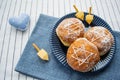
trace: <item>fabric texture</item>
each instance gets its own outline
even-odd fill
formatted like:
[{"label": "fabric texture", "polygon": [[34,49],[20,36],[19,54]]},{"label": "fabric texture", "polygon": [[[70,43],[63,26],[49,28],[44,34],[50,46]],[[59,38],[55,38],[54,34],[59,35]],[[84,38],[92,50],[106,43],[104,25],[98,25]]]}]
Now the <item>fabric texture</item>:
[{"label": "fabric texture", "polygon": [[[51,50],[50,45],[50,40],[51,32],[53,28],[55,23],[57,22],[58,18],[53,17],[42,14],[41,14],[35,27],[28,41],[20,59],[18,62],[17,67],[16,65],[15,71],[19,72],[26,75],[40,79],[47,80],[119,80],[120,78],[120,60],[119,56],[120,58],[119,52],[120,54],[120,32],[118,32],[114,31],[115,36],[116,40],[116,51],[114,56],[111,62],[107,67],[102,70],[98,72],[88,73],[83,73],[72,71],[71,71],[65,67],[60,63],[59,62],[55,57]],[[40,59],[37,55],[37,52],[32,45],[32,43],[36,43],[39,47],[45,49],[48,53],[50,60],[48,61],[44,61]]]}]

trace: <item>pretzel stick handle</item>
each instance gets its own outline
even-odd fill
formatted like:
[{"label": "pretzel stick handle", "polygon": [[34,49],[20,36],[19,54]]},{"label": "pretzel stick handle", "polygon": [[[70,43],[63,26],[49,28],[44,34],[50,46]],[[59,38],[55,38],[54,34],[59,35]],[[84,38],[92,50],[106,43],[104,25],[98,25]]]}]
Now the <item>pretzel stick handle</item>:
[{"label": "pretzel stick handle", "polygon": [[40,48],[34,43],[32,44],[35,49],[39,52],[40,50]]},{"label": "pretzel stick handle", "polygon": [[77,13],[79,11],[77,7],[75,6],[77,5],[73,5],[73,6]]},{"label": "pretzel stick handle", "polygon": [[89,14],[91,14],[92,8],[91,6],[89,9]]}]

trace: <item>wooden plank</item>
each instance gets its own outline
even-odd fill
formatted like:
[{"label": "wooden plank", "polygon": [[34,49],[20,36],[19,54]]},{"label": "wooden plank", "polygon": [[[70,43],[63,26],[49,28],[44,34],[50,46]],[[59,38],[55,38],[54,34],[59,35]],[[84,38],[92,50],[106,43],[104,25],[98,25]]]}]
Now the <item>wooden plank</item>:
[{"label": "wooden plank", "polygon": [[35,6],[36,10],[35,14],[36,12],[35,17],[35,22],[37,22],[38,17],[37,13],[38,15],[38,7],[41,7],[39,6],[38,5],[38,1],[40,0],[36,0],[36,8]]},{"label": "wooden plank", "polygon": [[3,20],[3,18],[5,11],[7,3],[7,0],[1,1],[3,0],[1,0],[0,9],[0,14],[1,12],[0,19],[0,31],[2,27],[2,25],[1,27]]},{"label": "wooden plank", "polygon": [[87,11],[87,7],[85,3],[85,0],[80,0],[81,8],[82,11],[86,12]]},{"label": "wooden plank", "polygon": [[58,8],[59,12],[58,10],[59,14],[59,18],[60,17],[64,16],[65,12],[64,6],[65,8],[64,4],[64,0],[58,0],[59,2],[58,1],[59,5],[59,10]]},{"label": "wooden plank", "polygon": [[66,7],[65,2],[66,0],[63,1],[64,7],[64,16],[66,13],[66,8],[65,5]]},{"label": "wooden plank", "polygon": [[110,17],[109,19],[109,14],[107,10],[106,5],[104,5],[104,3],[100,0],[101,1],[96,1],[97,4],[99,8],[98,7],[99,12],[99,16],[100,14],[104,20],[110,25],[112,25],[111,22]]},{"label": "wooden plank", "polygon": [[[86,8],[86,12],[89,12],[89,7],[93,6],[90,4],[90,0],[84,0],[85,2]],[[92,9],[93,11],[93,8]]]},{"label": "wooden plank", "polygon": [[[16,31],[16,40],[14,46],[13,59],[12,63],[12,67],[11,71],[12,69],[11,76],[12,76],[12,80],[18,80],[19,78],[19,73],[15,71],[14,70],[17,63],[20,57],[21,44],[22,32],[20,31]],[[20,12],[22,1],[23,0],[17,0],[16,4],[15,13],[14,11],[14,16],[18,16]]]},{"label": "wooden plank", "polygon": [[42,10],[42,0],[37,0],[37,6],[36,4],[37,11],[36,9],[37,13],[36,18],[36,23],[38,19]]},{"label": "wooden plank", "polygon": [[37,12],[36,14],[37,10],[36,5],[37,4],[37,0],[32,0],[32,5],[30,14],[31,20],[30,25],[31,23],[30,28],[30,32],[29,37],[31,35],[32,31],[35,26],[36,20],[36,16]]},{"label": "wooden plank", "polygon": [[119,9],[120,0],[114,0],[114,2],[117,7],[117,9],[120,15],[120,7]]},{"label": "wooden plank", "polygon": [[48,0],[48,15],[53,16],[54,14],[54,5],[53,0]]},{"label": "wooden plank", "polygon": [[[4,41],[5,36],[4,35],[6,27],[6,24],[3,24],[4,20],[5,22],[8,16],[9,10],[5,10],[9,8],[10,7],[6,7],[7,3],[7,1],[5,0],[3,3],[2,8],[0,10],[1,15],[0,16],[0,43],[1,41],[0,46],[0,61],[1,63],[2,52]],[[10,3],[7,4],[10,5]],[[4,5],[4,6],[3,7],[3,5]],[[3,13],[4,13],[4,14],[3,15]]]},{"label": "wooden plank", "polygon": [[65,2],[64,1],[65,9],[65,14],[66,14],[70,13],[70,9],[69,0],[64,0]]},{"label": "wooden plank", "polygon": [[13,1],[9,0],[7,3],[5,11],[6,14],[7,12],[7,14],[3,16],[6,16],[4,18],[4,22],[6,22],[2,24],[2,28],[3,26],[6,28],[3,29],[4,31],[2,35],[4,36],[3,42],[1,43],[3,43],[1,53],[2,53],[1,60],[1,64],[0,65],[3,65],[1,66],[0,67],[0,76],[1,74],[0,80],[5,80],[6,76],[6,71],[8,56],[8,52],[10,41],[11,32],[11,28],[8,23],[8,12],[10,17],[12,15],[13,15],[15,4],[15,0],[11,0]]},{"label": "wooden plank", "polygon": [[5,1],[1,0],[0,0],[0,10],[2,5],[2,3]]},{"label": "wooden plank", "polygon": [[48,10],[47,9],[48,4],[47,6],[48,3],[47,0],[43,0],[42,3],[42,12],[43,14],[47,14]]},{"label": "wooden plank", "polygon": [[73,12],[74,10],[73,6],[75,3],[75,1],[73,0],[68,0],[69,8],[69,13],[68,14]]},{"label": "wooden plank", "polygon": [[[16,55],[15,50],[17,50],[17,48],[20,49],[17,47],[15,46],[19,46],[19,43],[17,39],[18,33],[20,31],[18,31],[13,28],[12,27],[11,34],[10,42],[9,47],[10,45],[8,53],[8,58],[6,70],[6,80],[10,80],[8,79],[14,80],[18,80],[18,74],[20,74],[14,71],[15,65],[14,61],[18,61],[19,58],[15,59],[16,58],[15,53]],[[20,11],[19,12],[21,5],[21,0],[16,0],[15,6],[16,6],[12,16],[18,16],[18,15]],[[20,57],[20,54],[17,53],[17,57]],[[18,36],[21,37],[21,35]]]},{"label": "wooden plank", "polygon": [[[16,39],[18,31],[13,28],[11,28],[11,32],[10,41],[9,47],[10,45],[8,52],[8,56],[7,61],[8,59],[6,67],[6,79],[5,77],[6,80],[13,79],[18,80],[16,79],[18,79],[18,74],[17,72],[15,76],[14,77],[14,79],[13,77],[14,73],[14,69],[15,65],[14,64],[14,60],[16,61],[20,58],[16,59],[14,59],[15,54],[16,47],[17,43],[18,45],[19,43],[20,42],[16,43],[17,37]],[[18,6],[20,3],[21,2],[16,0],[14,5],[17,7],[14,7],[14,10],[12,16],[18,16],[18,11],[19,13],[18,9],[19,11],[19,6]],[[19,56],[20,57],[18,53],[17,52],[17,56]],[[19,3],[17,6],[17,1]],[[21,5],[20,4],[20,6],[21,6]],[[19,35],[19,37],[20,37],[20,36]],[[19,39],[19,38],[18,37],[18,39]],[[12,49],[11,50],[11,48],[12,48]]]},{"label": "wooden plank", "polygon": [[53,5],[54,11],[54,16],[57,17],[58,17],[59,14],[58,9],[58,0],[53,0],[54,5],[53,3],[54,7]]},{"label": "wooden plank", "polygon": [[[109,25],[110,23],[111,28],[115,30],[115,26],[117,25],[115,21],[114,23],[115,18],[111,18],[114,16],[112,9],[111,11],[110,8],[111,4],[109,7],[106,1],[102,0],[102,3],[104,8],[103,8],[106,16],[106,20],[108,23]],[[117,27],[116,28],[117,30]]]},{"label": "wooden plank", "polygon": [[96,9],[98,13],[98,14],[101,18],[105,20],[104,10],[102,8],[100,1],[98,1],[94,0],[96,5],[96,8],[98,9]]},{"label": "wooden plank", "polygon": [[93,14],[97,15],[101,17],[101,16],[98,11],[98,7],[95,1],[96,0],[90,0],[90,5],[92,5],[92,10]]},{"label": "wooden plank", "polygon": [[[109,4],[111,4],[111,8],[113,10],[113,14],[116,15],[114,17],[117,20],[115,22],[117,23],[117,26],[114,26],[115,27],[115,30],[119,31],[120,30],[120,24],[119,24],[120,22],[119,18],[120,18],[120,12],[119,12],[119,8],[116,6],[117,4],[115,3],[115,1],[111,0],[109,1],[110,3]],[[108,0],[107,0],[108,1]],[[117,27],[117,28],[116,28]]]},{"label": "wooden plank", "polygon": [[6,64],[5,76],[5,80],[8,80],[12,78],[11,76],[12,68],[13,64],[12,66],[13,55],[14,57],[14,51],[15,47],[14,47],[16,40],[16,30],[13,28],[11,28],[10,33],[9,40],[8,38],[9,42],[8,41],[9,46],[7,51]]}]

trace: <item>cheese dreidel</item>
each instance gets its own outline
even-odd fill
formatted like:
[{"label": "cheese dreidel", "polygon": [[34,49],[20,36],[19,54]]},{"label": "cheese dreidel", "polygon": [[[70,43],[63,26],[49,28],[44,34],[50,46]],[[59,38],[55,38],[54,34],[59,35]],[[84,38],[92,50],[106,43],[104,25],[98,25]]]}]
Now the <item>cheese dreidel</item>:
[{"label": "cheese dreidel", "polygon": [[92,24],[91,23],[93,20],[93,15],[91,15],[92,6],[91,8],[90,6],[89,10],[89,14],[87,15],[86,16],[86,21],[88,24]]},{"label": "cheese dreidel", "polygon": [[39,50],[41,49],[34,43],[32,44],[34,48],[38,51],[37,55],[43,60],[49,60],[48,53],[43,49]]},{"label": "cheese dreidel", "polygon": [[78,18],[82,20],[84,20],[84,12],[78,10],[76,6],[74,4],[73,6],[76,11],[75,17],[76,16]]}]

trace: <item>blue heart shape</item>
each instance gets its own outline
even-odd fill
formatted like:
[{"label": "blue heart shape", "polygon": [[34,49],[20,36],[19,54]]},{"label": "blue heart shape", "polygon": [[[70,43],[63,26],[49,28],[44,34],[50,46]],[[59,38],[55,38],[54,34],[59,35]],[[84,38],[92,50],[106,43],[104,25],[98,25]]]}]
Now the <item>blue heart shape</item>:
[{"label": "blue heart shape", "polygon": [[22,14],[21,15],[17,17],[13,17],[9,18],[9,23],[15,28],[19,30],[23,31],[27,30],[28,24],[29,26],[30,18],[27,14],[24,13]]}]

